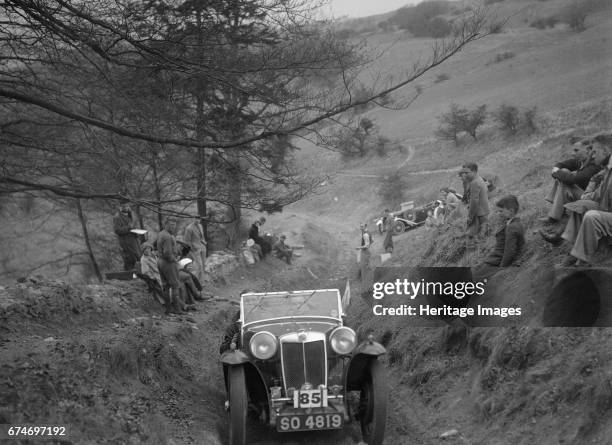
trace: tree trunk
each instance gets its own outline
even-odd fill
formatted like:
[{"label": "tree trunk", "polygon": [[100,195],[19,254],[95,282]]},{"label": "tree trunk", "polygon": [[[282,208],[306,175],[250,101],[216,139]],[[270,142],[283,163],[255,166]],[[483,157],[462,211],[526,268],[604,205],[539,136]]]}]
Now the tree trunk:
[{"label": "tree trunk", "polygon": [[240,164],[240,158],[234,150],[228,157],[231,161],[233,167],[228,174],[229,200],[232,207],[230,208],[229,215],[232,220],[232,222],[228,224],[228,232],[230,248],[235,249],[239,247],[240,243],[241,208],[242,202],[242,172]]},{"label": "tree trunk", "polygon": [[[208,234],[206,192],[206,154],[204,149],[197,149],[196,159],[197,179],[197,211],[201,221],[203,230],[204,238],[208,241]],[[198,78],[196,96],[196,136],[199,142],[206,140],[206,135],[204,131],[204,101],[205,87],[201,77]],[[199,8],[196,12],[196,20],[198,31],[197,36],[198,48],[202,48],[203,38],[202,12]],[[205,59],[204,54],[200,50],[200,62]],[[209,245],[207,253],[211,250]]]},{"label": "tree trunk", "polygon": [[87,222],[83,212],[80,199],[76,198],[76,203],[77,211],[87,249],[87,252],[93,268],[95,274],[100,283],[103,281],[102,275],[101,273],[96,259],[92,248],[88,231]]},{"label": "tree trunk", "polygon": [[159,231],[163,230],[162,210],[161,205],[161,189],[158,176],[156,160],[154,160],[151,164],[154,181],[156,205],[157,209],[157,213],[158,229]]}]

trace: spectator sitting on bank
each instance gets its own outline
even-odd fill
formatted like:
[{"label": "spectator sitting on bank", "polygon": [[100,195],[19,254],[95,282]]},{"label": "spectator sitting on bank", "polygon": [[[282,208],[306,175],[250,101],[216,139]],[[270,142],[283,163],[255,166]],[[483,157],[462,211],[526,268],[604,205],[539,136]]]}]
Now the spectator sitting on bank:
[{"label": "spectator sitting on bank", "polygon": [[163,291],[163,285],[157,262],[158,260],[153,249],[153,245],[149,243],[146,243],[142,245],[143,254],[140,260],[140,264],[141,268],[140,273],[141,277],[145,280],[149,288],[149,291],[156,294],[164,303],[165,310],[166,314],[170,312],[172,308],[172,302],[168,295]]},{"label": "spectator sitting on bank", "polygon": [[177,238],[176,239],[178,251],[178,255],[180,259],[185,258],[190,258],[191,248],[188,243],[186,243],[183,237],[184,236],[179,235],[175,237]]},{"label": "spectator sitting on bank", "polygon": [[436,204],[433,210],[433,216],[436,221],[441,225],[444,221],[446,214],[446,208],[445,204],[443,200],[436,200]]},{"label": "spectator sitting on bank", "polygon": [[575,152],[572,158],[556,163],[552,170],[552,175],[554,182],[551,190],[549,194],[546,198],[552,205],[547,217],[540,218],[540,221],[548,223],[556,223],[564,216],[564,205],[570,202],[580,199],[592,177],[603,168],[592,155],[592,143],[587,145],[580,143],[575,147],[583,152]]},{"label": "spectator sitting on bank", "polygon": [[198,280],[198,283],[200,290],[196,287],[193,274],[189,270],[193,261],[189,258],[184,258],[179,261],[179,280],[181,284],[181,293],[184,297],[184,300],[187,305],[187,310],[195,310],[195,301],[202,301],[204,300],[200,294],[201,286]]},{"label": "spectator sitting on bank", "polygon": [[259,231],[261,226],[266,222],[266,218],[262,217],[253,223],[250,229],[248,234],[249,238],[253,240],[261,249],[261,258],[265,257],[271,250],[271,245],[261,236]]},{"label": "spectator sitting on bank", "polygon": [[[566,224],[561,224],[553,233],[549,233],[543,230],[538,231],[546,241],[558,246],[564,238],[573,244],[575,240],[582,222],[583,215],[589,210],[596,210],[600,209],[600,203],[596,200],[601,199],[601,195],[595,193],[600,186],[608,169],[607,167],[596,174],[592,176],[590,181],[580,199],[569,202],[564,205],[564,209],[568,213],[569,218]],[[590,150],[590,157],[595,164],[606,166],[609,162],[612,144],[610,135],[598,135],[592,139],[592,147]]]},{"label": "spectator sitting on bank", "polygon": [[442,220],[439,219],[434,216],[434,211],[430,209],[427,212],[427,216],[424,224],[427,230],[430,230],[438,227],[442,224]]},{"label": "spectator sitting on bank", "polygon": [[291,260],[293,255],[293,251],[290,247],[285,244],[286,237],[283,233],[273,247],[273,251],[278,258],[283,259],[288,263],[286,264],[291,264]]},{"label": "spectator sitting on bank", "polygon": [[517,215],[519,208],[519,204],[515,195],[507,195],[499,200],[496,204],[498,214],[501,220],[501,227],[495,234],[496,243],[494,249],[487,257],[482,264],[475,267],[473,273],[475,279],[482,280],[491,276],[497,272],[502,267],[508,267],[515,263],[522,251],[525,241],[525,231],[520,219]]},{"label": "spectator sitting on bank", "polygon": [[[566,208],[572,208],[569,221],[561,237],[573,244],[572,250],[562,265],[567,266],[584,266],[593,262],[595,254],[599,246],[599,241],[603,238],[612,237],[612,155],[612,135],[603,135],[594,137],[593,157],[607,156],[608,161],[603,173],[602,181],[594,192],[584,194],[581,200],[567,204]],[[546,239],[552,243],[553,240]]]},{"label": "spectator sitting on bank", "polygon": [[440,198],[445,202],[446,212],[447,216],[451,215],[459,206],[461,202],[460,198],[457,195],[455,189],[445,187],[440,190]]},{"label": "spectator sitting on bank", "polygon": [[124,202],[120,206],[120,208],[113,218],[113,229],[118,238],[120,246],[122,250],[122,255],[125,271],[133,270],[137,261],[139,260],[141,253],[137,235],[130,231],[136,228],[135,219],[129,204],[130,203]]}]

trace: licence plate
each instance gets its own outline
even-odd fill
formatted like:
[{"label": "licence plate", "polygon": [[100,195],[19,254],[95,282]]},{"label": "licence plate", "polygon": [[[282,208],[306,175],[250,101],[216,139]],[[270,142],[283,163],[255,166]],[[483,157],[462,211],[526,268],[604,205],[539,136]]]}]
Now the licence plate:
[{"label": "licence plate", "polygon": [[328,407],[327,390],[325,389],[321,390],[317,389],[315,390],[299,390],[294,391],[293,406],[295,408],[303,408],[324,407]]},{"label": "licence plate", "polygon": [[343,418],[341,414],[331,413],[326,414],[300,415],[293,415],[279,416],[277,419],[277,430],[282,432],[312,430],[335,429],[339,429],[343,427]]}]

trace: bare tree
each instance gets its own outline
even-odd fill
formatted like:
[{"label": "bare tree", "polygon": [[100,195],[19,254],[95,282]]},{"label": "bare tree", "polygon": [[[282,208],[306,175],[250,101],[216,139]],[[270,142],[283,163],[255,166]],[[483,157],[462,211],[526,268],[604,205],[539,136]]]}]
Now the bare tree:
[{"label": "bare tree", "polygon": [[[319,138],[321,125],[344,121],[348,111],[385,99],[457,53],[467,44],[489,33],[484,13],[471,12],[449,38],[433,45],[430,57],[418,64],[402,79],[387,83],[366,95],[359,94],[358,74],[370,61],[359,46],[338,38],[328,24],[313,21],[313,3],[306,0],[183,1],[175,2],[159,0],[118,2],[113,0],[69,1],[5,0],[0,23],[0,142],[6,149],[0,157],[0,194],[45,192],[78,200],[99,200],[130,199],[143,211],[191,216],[188,206],[196,201],[199,215],[206,216],[208,204],[232,208],[230,220],[239,221],[241,209],[277,209],[312,192],[319,180],[297,174],[288,161],[293,137]],[[71,178],[61,168],[65,159],[74,159]]]}]

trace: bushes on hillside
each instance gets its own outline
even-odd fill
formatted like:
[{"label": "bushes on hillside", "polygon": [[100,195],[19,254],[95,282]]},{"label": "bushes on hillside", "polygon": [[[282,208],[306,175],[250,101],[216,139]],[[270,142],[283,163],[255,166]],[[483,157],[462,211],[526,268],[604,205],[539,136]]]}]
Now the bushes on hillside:
[{"label": "bushes on hillside", "polygon": [[548,16],[550,17],[545,17],[537,18],[530,23],[530,26],[539,29],[554,28],[554,27],[558,22],[559,24],[559,18],[555,16]]},{"label": "bushes on hillside", "polygon": [[495,58],[486,63],[487,66],[495,63],[499,63],[505,60],[507,60],[515,57],[515,53],[510,51],[506,51],[506,52],[496,54]]},{"label": "bushes on hillside", "polygon": [[515,106],[506,104],[502,104],[497,110],[492,113],[493,118],[505,132],[512,134],[516,134],[519,128],[520,118],[519,120],[520,114],[519,109]]},{"label": "bushes on hillside", "polygon": [[451,104],[449,111],[439,116],[440,125],[436,133],[439,138],[452,140],[458,145],[459,134],[466,132],[475,139],[477,139],[477,129],[484,123],[486,116],[486,105],[479,106],[472,110],[460,107],[455,104]]},{"label": "bushes on hillside", "polygon": [[586,28],[586,19],[588,15],[595,12],[599,9],[606,5],[607,0],[571,0],[571,2],[561,10],[559,16],[561,21],[569,26],[574,32],[583,32]]},{"label": "bushes on hillside", "polygon": [[[440,138],[451,140],[458,144],[461,133],[468,133],[476,140],[477,130],[484,124],[487,116],[486,109],[486,105],[482,105],[471,110],[466,108],[463,108],[455,104],[451,104],[449,111],[438,117],[440,125],[435,134]],[[536,107],[521,109],[514,105],[503,103],[500,107],[491,113],[490,117],[497,123],[498,127],[508,135],[515,135],[522,131],[523,132],[529,134],[537,131],[536,117],[537,113]]]},{"label": "bushes on hillside", "polygon": [[390,23],[408,31],[415,37],[432,37],[437,38],[444,37],[450,34],[452,30],[452,26],[442,15],[451,13],[453,9],[451,2],[443,0],[431,0],[412,7],[406,7],[399,10],[389,19]]},{"label": "bushes on hillside", "polygon": [[378,189],[378,194],[383,204],[392,207],[396,206],[403,201],[404,195],[403,191],[408,188],[403,175],[398,172],[385,177],[380,181]]},{"label": "bushes on hillside", "polygon": [[394,140],[381,135],[375,121],[367,117],[363,117],[358,120],[343,126],[330,135],[326,143],[331,149],[340,153],[344,159],[357,158],[364,158],[372,154],[382,157],[387,156],[392,149],[400,153],[404,153],[406,148]]},{"label": "bushes on hillside", "polygon": [[492,113],[492,117],[498,124],[501,129],[508,134],[513,135],[517,133],[522,129],[527,133],[532,133],[537,130],[536,121],[536,107],[528,108],[521,111],[518,107],[503,103],[496,111]]},{"label": "bushes on hillside", "polygon": [[434,81],[436,83],[440,83],[446,81],[450,79],[450,77],[448,74],[444,73],[437,75]]}]

